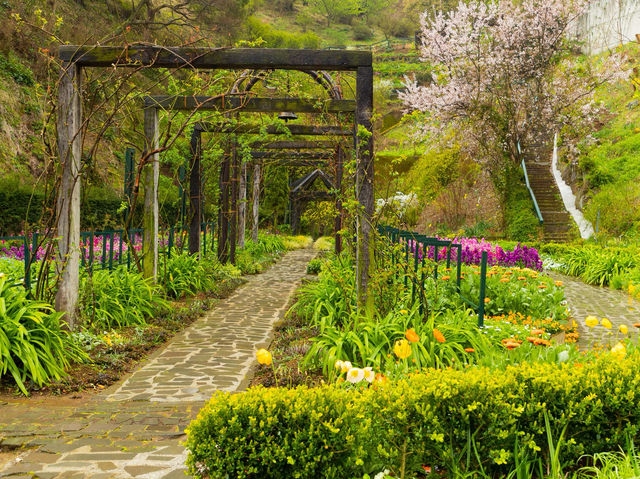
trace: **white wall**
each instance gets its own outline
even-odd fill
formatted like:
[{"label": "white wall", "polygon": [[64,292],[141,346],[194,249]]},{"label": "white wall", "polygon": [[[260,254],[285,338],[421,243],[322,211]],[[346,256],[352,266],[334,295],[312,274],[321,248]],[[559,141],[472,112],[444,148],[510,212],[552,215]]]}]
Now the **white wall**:
[{"label": "white wall", "polygon": [[631,41],[636,41],[636,34],[640,34],[640,0],[593,0],[589,11],[579,19],[577,27],[578,37],[584,44],[584,53],[595,54]]}]

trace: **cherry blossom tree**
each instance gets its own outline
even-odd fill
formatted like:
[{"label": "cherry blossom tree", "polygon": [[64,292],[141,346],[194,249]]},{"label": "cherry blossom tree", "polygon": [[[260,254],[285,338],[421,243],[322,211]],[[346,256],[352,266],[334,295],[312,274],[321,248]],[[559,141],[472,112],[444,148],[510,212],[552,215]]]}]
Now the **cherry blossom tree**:
[{"label": "cherry blossom tree", "polygon": [[442,131],[457,131],[459,140],[476,156],[481,156],[495,181],[520,161],[519,144],[522,148],[548,139],[553,131],[567,124],[590,121],[599,108],[592,100],[592,93],[601,83],[625,75],[621,57],[611,55],[596,68],[590,59],[580,54],[577,43],[573,38],[573,23],[588,5],[588,0],[530,0],[523,2],[508,0],[487,1],[471,0],[446,13],[423,14],[421,18],[421,58],[430,65],[433,80],[427,85],[418,85],[415,80],[405,78],[405,90],[400,96],[408,110],[424,112],[418,133],[432,138],[447,137]]}]

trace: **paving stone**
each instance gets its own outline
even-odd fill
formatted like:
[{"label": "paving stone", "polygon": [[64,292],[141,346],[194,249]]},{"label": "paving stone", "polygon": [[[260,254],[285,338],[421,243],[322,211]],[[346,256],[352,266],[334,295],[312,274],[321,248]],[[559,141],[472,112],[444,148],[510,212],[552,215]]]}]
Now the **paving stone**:
[{"label": "paving stone", "polygon": [[316,253],[309,249],[290,252],[264,274],[254,276],[228,298],[219,302],[215,308],[197,320],[116,387],[111,388],[88,403],[53,410],[49,407],[8,401],[0,405],[0,430],[3,434],[2,444],[42,443],[40,448],[24,455],[22,463],[10,465],[0,472],[0,476],[58,478],[86,478],[97,479],[134,477],[178,479],[185,478],[187,453],[181,442],[185,437],[184,430],[214,393],[219,390],[235,392],[245,387],[255,362],[255,350],[269,344],[273,336],[272,328],[284,314],[289,300],[306,272],[306,265]]}]

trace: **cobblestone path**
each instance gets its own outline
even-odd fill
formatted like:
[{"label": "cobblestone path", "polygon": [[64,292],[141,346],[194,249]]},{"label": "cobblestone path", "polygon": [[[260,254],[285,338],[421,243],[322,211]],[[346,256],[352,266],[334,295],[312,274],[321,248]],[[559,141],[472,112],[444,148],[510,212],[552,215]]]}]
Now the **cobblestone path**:
[{"label": "cobblestone path", "polygon": [[[618,330],[619,325],[623,324],[627,325],[629,333],[637,337],[638,331],[632,325],[640,322],[640,303],[621,291],[614,290],[607,287],[599,287],[586,284],[578,279],[551,271],[550,276],[555,279],[564,282],[565,294],[569,308],[574,319],[578,323],[579,344],[585,346],[595,343],[609,344],[624,336]],[[589,315],[594,315],[600,319],[604,317],[608,318],[612,324],[612,329],[608,330],[600,325],[590,329],[584,323],[585,318]]]},{"label": "cobblestone path", "polygon": [[0,477],[25,478],[184,478],[186,453],[181,443],[185,438],[184,429],[215,390],[241,391],[248,383],[256,349],[270,345],[273,325],[283,314],[291,296],[306,273],[306,264],[315,256],[315,251],[307,249],[290,252],[266,272],[254,277],[183,332],[126,379],[80,406],[48,400],[17,400],[0,404],[0,447],[25,447],[19,457],[0,471]]}]

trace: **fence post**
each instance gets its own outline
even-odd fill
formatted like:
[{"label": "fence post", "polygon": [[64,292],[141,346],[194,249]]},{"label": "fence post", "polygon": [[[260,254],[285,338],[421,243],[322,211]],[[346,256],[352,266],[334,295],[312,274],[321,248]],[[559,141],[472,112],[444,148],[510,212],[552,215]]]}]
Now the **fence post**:
[{"label": "fence post", "polygon": [[435,261],[434,268],[434,280],[436,280],[437,282],[438,276],[438,246],[436,243],[434,246],[434,263]]},{"label": "fence post", "polygon": [[459,294],[461,291],[461,276],[462,254],[462,245],[460,244],[458,245],[457,246],[457,256],[456,260],[457,264],[457,290]]},{"label": "fence post", "polygon": [[447,269],[450,269],[451,265],[451,257],[452,241],[450,241],[448,246],[447,247],[447,261],[446,265]]},{"label": "fence post", "polygon": [[481,260],[480,285],[480,290],[478,312],[478,327],[483,327],[484,323],[484,310],[485,300],[486,278],[487,263],[488,255],[486,251],[483,250]]},{"label": "fence post", "polygon": [[30,270],[31,270],[30,266],[31,258],[28,241],[28,238],[25,233],[24,240],[24,268],[25,270],[24,285],[25,288],[28,292],[31,288],[31,277]]},{"label": "fence post", "polygon": [[122,266],[123,260],[122,258],[123,254],[123,238],[124,230],[119,230],[119,251],[118,264]]},{"label": "fence post", "polygon": [[114,238],[114,233],[113,231],[109,233],[110,242],[109,251],[109,270],[112,271],[113,265],[113,252],[114,246],[113,242]]},{"label": "fence post", "polygon": [[94,250],[94,234],[93,230],[90,234],[89,242],[90,240],[89,249],[89,271],[92,272],[93,270]]},{"label": "fence post", "polygon": [[203,252],[203,256],[206,256],[206,239],[207,231],[206,233],[207,225],[206,223],[201,223],[202,236]]},{"label": "fence post", "polygon": [[174,234],[174,228],[175,227],[171,226],[169,231],[168,244],[167,259],[171,259],[171,251],[173,246]]}]

